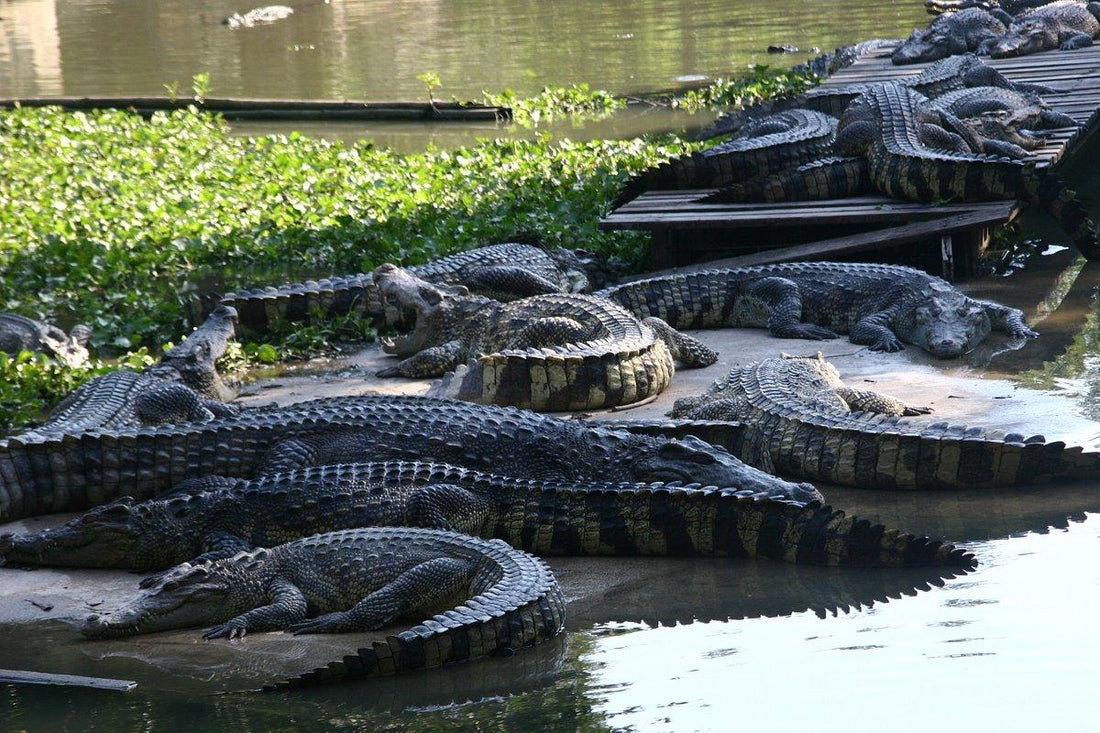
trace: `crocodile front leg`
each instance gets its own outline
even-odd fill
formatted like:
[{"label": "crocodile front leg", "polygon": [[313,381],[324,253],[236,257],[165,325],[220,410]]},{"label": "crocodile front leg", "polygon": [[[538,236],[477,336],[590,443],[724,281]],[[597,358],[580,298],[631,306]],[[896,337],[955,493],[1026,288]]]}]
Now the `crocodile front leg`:
[{"label": "crocodile front leg", "polygon": [[456,339],[441,345],[428,348],[402,361],[395,366],[382,369],[376,372],[377,377],[396,377],[417,378],[438,377],[455,368],[461,362],[462,346],[460,341]]},{"label": "crocodile front leg", "polygon": [[453,484],[433,484],[422,488],[413,493],[409,499],[406,520],[408,525],[412,526],[477,534],[490,514],[491,506],[486,500],[467,489]]},{"label": "crocodile front leg", "polygon": [[674,360],[688,368],[701,368],[714,364],[718,358],[718,354],[698,340],[680,332],[670,326],[662,319],[655,317],[646,317],[641,321],[652,329],[668,348]]},{"label": "crocodile front leg", "polygon": [[836,333],[826,328],[813,324],[801,322],[802,312],[802,297],[797,283],[786,278],[776,277],[766,277],[752,284],[746,291],[744,300],[750,302],[755,300],[767,307],[759,310],[771,309],[767,324],[771,335],[782,338],[800,338],[814,340],[825,340],[839,337]]},{"label": "crocodile front leg", "polygon": [[268,594],[272,603],[252,610],[238,616],[225,623],[207,630],[203,635],[204,639],[226,638],[231,639],[243,637],[247,633],[280,630],[288,627],[306,616],[308,604],[301,590],[293,583],[285,579],[277,578],[268,586]]},{"label": "crocodile front leg", "polygon": [[474,293],[480,293],[500,300],[517,299],[539,295],[561,293],[562,289],[558,285],[535,273],[517,266],[495,265],[477,268],[462,278],[461,283]]},{"label": "crocodile front leg", "polygon": [[1093,40],[1091,36],[1083,32],[1070,31],[1061,35],[1059,39],[1059,46],[1060,50],[1075,50],[1081,48],[1088,47],[1093,45]]},{"label": "crocodile front leg", "polygon": [[1023,312],[1017,309],[993,303],[983,302],[982,306],[989,318],[992,328],[1005,333],[1014,338],[1037,338],[1039,334],[1027,326]]},{"label": "crocodile front leg", "polygon": [[295,634],[334,633],[375,630],[400,617],[418,612],[426,613],[450,605],[450,601],[465,595],[474,580],[476,567],[470,561],[445,557],[430,560],[405,571],[390,583],[372,592],[349,610],[326,614],[290,625],[288,629]]},{"label": "crocodile front leg", "polygon": [[883,311],[861,319],[850,331],[849,336],[852,343],[866,345],[873,351],[898,352],[904,348],[899,338],[890,327],[891,316]]},{"label": "crocodile front leg", "polygon": [[877,414],[896,416],[912,416],[932,413],[932,408],[911,406],[901,400],[891,396],[868,390],[857,390],[845,386],[833,390],[844,401],[853,412],[867,412]]}]

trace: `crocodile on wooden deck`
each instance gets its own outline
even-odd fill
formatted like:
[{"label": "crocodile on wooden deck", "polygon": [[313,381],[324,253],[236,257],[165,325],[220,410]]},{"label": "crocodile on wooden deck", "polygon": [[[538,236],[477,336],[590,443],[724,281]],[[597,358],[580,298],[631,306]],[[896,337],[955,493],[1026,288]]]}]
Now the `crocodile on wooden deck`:
[{"label": "crocodile on wooden deck", "polygon": [[[653,270],[682,265],[694,260],[748,252],[744,258],[737,257],[727,266],[747,266],[794,260],[827,259],[857,252],[919,241],[940,240],[944,277],[967,273],[981,246],[987,241],[992,227],[1012,221],[1023,207],[1015,201],[940,206],[905,202],[878,196],[777,204],[702,204],[698,201],[714,191],[703,190],[649,191],[601,219],[600,228],[644,230],[652,232],[651,263]],[[1030,154],[1039,169],[1058,166],[1077,149],[1094,128],[1100,104],[1100,45],[1068,52],[1050,51],[1018,58],[982,60],[1012,80],[1047,85],[1059,91],[1043,97],[1051,109],[1074,118],[1080,127],[1052,130],[1044,145]],[[865,53],[851,65],[834,73],[821,86],[827,88],[897,80],[921,73],[929,64],[894,65],[891,61],[892,45]],[[770,242],[759,233],[780,228],[792,240],[806,243],[789,247]],[[717,251],[725,240],[734,241],[741,252]],[[838,225],[859,233],[835,237]]]}]

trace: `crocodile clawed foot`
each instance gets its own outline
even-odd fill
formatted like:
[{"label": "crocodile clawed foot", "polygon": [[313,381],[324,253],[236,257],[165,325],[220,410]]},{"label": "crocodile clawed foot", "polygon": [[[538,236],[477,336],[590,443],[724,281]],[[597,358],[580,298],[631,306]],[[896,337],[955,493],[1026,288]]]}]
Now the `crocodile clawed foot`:
[{"label": "crocodile clawed foot", "polygon": [[389,367],[376,371],[375,376],[381,378],[398,377],[403,376],[399,368],[395,366],[393,367]]},{"label": "crocodile clawed foot", "polygon": [[905,346],[895,337],[881,339],[868,347],[873,351],[890,353],[894,353],[903,350]]},{"label": "crocodile clawed foot", "polygon": [[231,640],[242,638],[246,635],[247,629],[244,625],[230,621],[228,623],[213,627],[204,632],[202,638],[206,640],[211,640],[219,638],[223,638]]},{"label": "crocodile clawed foot", "polygon": [[913,416],[930,414],[934,411],[932,407],[906,405],[902,414],[904,416]]},{"label": "crocodile clawed foot", "polygon": [[1031,339],[1039,337],[1039,333],[1025,326],[1013,330],[1009,332],[1009,337],[1016,339]]},{"label": "crocodile clawed foot", "polygon": [[349,630],[346,613],[334,612],[289,625],[288,630],[295,635],[301,635],[317,633],[336,633]]},{"label": "crocodile clawed foot", "polygon": [[812,324],[798,324],[794,330],[795,337],[813,340],[829,340],[838,338],[838,334],[829,329]]}]

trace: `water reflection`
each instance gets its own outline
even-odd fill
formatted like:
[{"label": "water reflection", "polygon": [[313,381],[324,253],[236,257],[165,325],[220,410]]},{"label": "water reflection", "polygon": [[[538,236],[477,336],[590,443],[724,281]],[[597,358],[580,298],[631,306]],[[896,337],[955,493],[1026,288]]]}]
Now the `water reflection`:
[{"label": "water reflection", "polygon": [[[569,0],[551,2],[404,0],[278,0],[294,8],[293,16],[269,25],[233,30],[221,23],[225,17],[265,3],[234,0],[14,0],[4,3],[0,21],[0,91],[5,95],[162,94],[166,83],[187,91],[193,74],[210,71],[215,93],[226,96],[328,98],[421,99],[426,92],[415,76],[432,70],[443,79],[442,95],[473,99],[485,89],[533,92],[545,85],[584,81],[622,93],[668,88],[684,77],[714,77],[745,69],[749,63],[788,64],[806,60],[812,47],[827,49],[873,36],[901,36],[929,20],[918,2],[887,3],[876,0],[774,0],[765,4],[714,0],[640,0],[628,4]],[[765,51],[770,44],[794,44],[805,52],[782,57],[769,56]]]}]

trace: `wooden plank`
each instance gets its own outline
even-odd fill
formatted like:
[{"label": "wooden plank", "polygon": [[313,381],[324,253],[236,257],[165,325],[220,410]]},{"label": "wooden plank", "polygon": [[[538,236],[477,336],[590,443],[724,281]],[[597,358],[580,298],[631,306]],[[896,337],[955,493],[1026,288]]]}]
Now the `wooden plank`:
[{"label": "wooden plank", "polygon": [[[928,239],[937,238],[942,235],[974,228],[979,228],[988,222],[981,214],[951,216],[932,221],[906,225],[860,234],[788,247],[774,249],[720,260],[707,264],[711,267],[744,267],[782,262],[824,259],[841,254],[849,254],[890,245],[902,244]],[[1016,214],[1002,221],[1010,221]]]},{"label": "wooden plank", "polygon": [[[206,98],[198,107],[205,110],[219,113],[229,119],[310,119],[474,121],[508,120],[512,117],[510,108],[451,102],[361,101],[263,99]],[[70,110],[105,109],[124,109],[147,115],[157,111],[168,111],[184,109],[196,103],[190,98],[173,99],[165,97],[71,97],[14,98],[0,99],[0,108],[58,106]]]},{"label": "wooden plank", "polygon": [[135,681],[72,675],[32,672],[20,670],[12,670],[0,669],[0,684],[22,684],[64,686],[75,686],[114,691],[128,692],[134,689],[137,685]]}]

